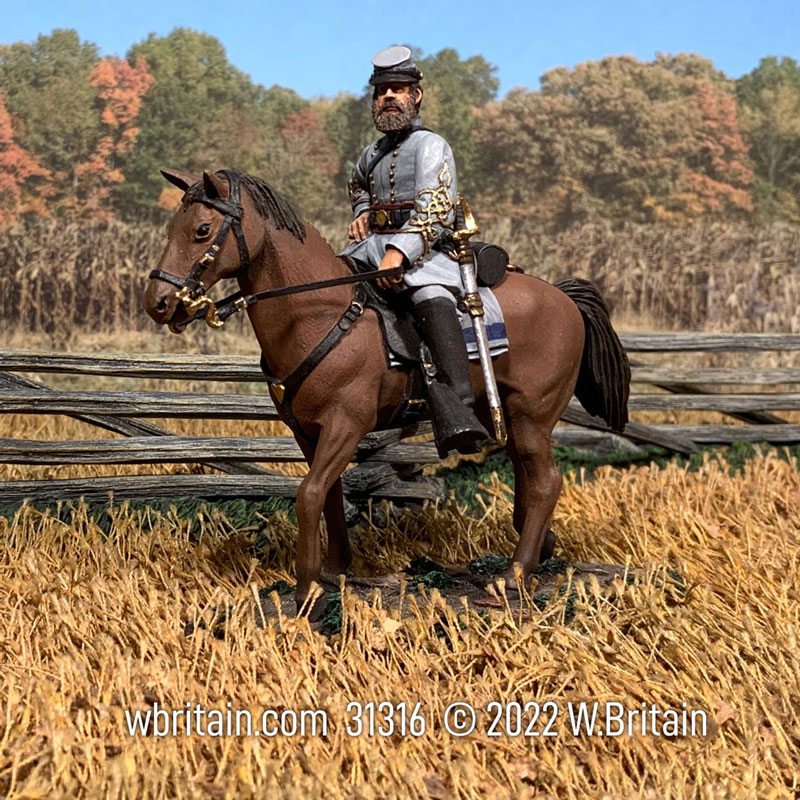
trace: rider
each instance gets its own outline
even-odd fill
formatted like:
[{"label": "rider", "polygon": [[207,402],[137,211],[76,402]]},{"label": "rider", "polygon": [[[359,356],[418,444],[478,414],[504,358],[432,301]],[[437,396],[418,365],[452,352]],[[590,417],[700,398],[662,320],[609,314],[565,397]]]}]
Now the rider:
[{"label": "rider", "polygon": [[[375,127],[385,135],[362,151],[348,185],[354,218],[347,232],[353,241],[343,253],[379,269],[404,268],[404,275],[379,278],[378,285],[385,289],[392,288],[410,301],[413,315],[441,379],[469,409],[474,403],[467,351],[456,310],[457,299],[464,295],[458,262],[436,246],[454,228],[456,200],[456,170],[451,148],[443,138],[423,126],[419,116],[423,92],[420,84],[422,74],[412,60],[409,47],[393,46],[379,52],[372,59],[374,69],[369,81],[373,88],[372,113]],[[477,444],[490,437],[471,411],[451,407],[434,416],[440,421],[437,439],[440,451],[476,452]]]}]

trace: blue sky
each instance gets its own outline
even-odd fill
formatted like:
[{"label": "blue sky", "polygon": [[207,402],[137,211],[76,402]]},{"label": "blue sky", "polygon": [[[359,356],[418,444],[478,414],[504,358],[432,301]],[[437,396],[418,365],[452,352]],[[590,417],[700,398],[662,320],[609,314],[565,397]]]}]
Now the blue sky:
[{"label": "blue sky", "polygon": [[633,0],[523,2],[519,0],[465,0],[459,3],[430,0],[403,4],[389,0],[234,2],[227,0],[104,0],[0,0],[0,42],[33,41],[38,35],[59,27],[76,29],[82,38],[98,45],[103,55],[124,55],[129,46],[153,32],[163,36],[178,25],[210,33],[222,41],[233,64],[267,87],[276,84],[295,89],[304,97],[331,96],[342,90],[359,93],[367,81],[372,53],[392,43],[408,43],[421,48],[427,55],[452,46],[463,57],[480,54],[498,68],[501,96],[516,85],[538,88],[538,79],[548,69],[625,53],[647,61],[658,52],[699,52],[732,78],[754,69],[763,55],[787,55],[800,60],[800,0]]}]

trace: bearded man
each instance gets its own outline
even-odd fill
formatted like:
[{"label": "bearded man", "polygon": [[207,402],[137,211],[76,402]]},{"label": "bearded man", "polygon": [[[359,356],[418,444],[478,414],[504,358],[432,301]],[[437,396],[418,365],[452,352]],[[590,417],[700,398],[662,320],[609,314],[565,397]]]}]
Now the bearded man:
[{"label": "bearded man", "polygon": [[[385,135],[362,151],[348,185],[354,218],[347,232],[353,241],[343,253],[377,269],[404,268],[404,275],[378,279],[381,289],[392,289],[411,304],[412,313],[437,370],[437,375],[469,409],[474,403],[467,351],[456,309],[464,293],[458,261],[437,247],[453,232],[457,195],[456,171],[452,150],[443,138],[422,125],[419,114],[422,101],[421,72],[412,61],[410,48],[395,45],[374,55],[373,72],[368,82],[374,87],[372,113],[376,129]],[[452,421],[441,423],[436,437],[440,451],[476,452],[478,445],[490,436],[473,414],[461,407],[454,414],[437,414],[437,419],[452,417]]]}]

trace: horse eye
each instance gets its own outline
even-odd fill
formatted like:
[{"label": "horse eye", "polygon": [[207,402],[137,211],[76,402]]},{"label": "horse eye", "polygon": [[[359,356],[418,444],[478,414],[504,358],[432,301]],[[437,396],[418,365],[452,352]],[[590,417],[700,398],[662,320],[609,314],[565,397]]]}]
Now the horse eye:
[{"label": "horse eye", "polygon": [[198,228],[196,232],[196,238],[201,239],[206,237],[210,234],[211,228],[209,223],[202,223]]}]

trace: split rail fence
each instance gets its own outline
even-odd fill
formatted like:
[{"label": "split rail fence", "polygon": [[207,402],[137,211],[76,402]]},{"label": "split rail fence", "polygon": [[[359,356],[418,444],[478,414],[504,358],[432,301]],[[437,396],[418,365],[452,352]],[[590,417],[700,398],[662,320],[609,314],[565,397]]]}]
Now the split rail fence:
[{"label": "split rail fence", "polygon": [[[200,463],[215,469],[217,474],[118,476],[74,479],[0,482],[0,505],[7,506],[28,499],[105,501],[111,492],[116,499],[149,500],[194,497],[210,499],[294,497],[301,479],[268,469],[256,462],[295,462],[305,460],[293,437],[230,437],[178,436],[145,418],[220,418],[278,420],[276,411],[268,395],[146,391],[61,391],[18,373],[51,373],[192,381],[263,382],[257,358],[166,354],[79,354],[0,349],[0,413],[65,415],[120,434],[125,438],[54,442],[0,438],[0,463],[42,465]],[[574,398],[554,433],[554,444],[597,449],[652,444],[683,453],[695,452],[700,445],[749,441],[788,445],[800,443],[800,424],[790,424],[774,412],[800,409],[800,393],[775,390],[800,385],[800,368],[682,367],[647,365],[632,354],[645,353],[763,351],[800,350],[800,335],[658,333],[620,336],[631,358],[634,385],[658,387],[662,392],[631,392],[629,410],[707,410],[721,412],[739,424],[717,425],[629,424],[621,437],[609,432],[602,421],[586,414]],[[413,501],[442,497],[440,482],[419,476],[422,466],[439,461],[433,443],[407,440],[431,429],[426,424],[371,433],[359,444],[355,467],[345,473],[344,486],[347,496]],[[762,386],[768,390],[737,394],[717,387]]]}]

